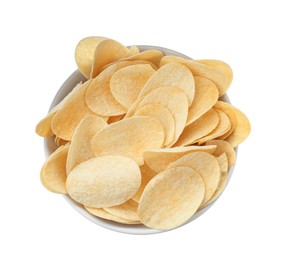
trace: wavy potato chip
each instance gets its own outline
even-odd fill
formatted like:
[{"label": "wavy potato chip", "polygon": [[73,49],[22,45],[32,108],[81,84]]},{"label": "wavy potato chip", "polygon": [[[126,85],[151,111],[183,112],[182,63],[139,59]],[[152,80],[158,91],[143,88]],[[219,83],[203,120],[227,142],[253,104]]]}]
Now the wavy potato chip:
[{"label": "wavy potato chip", "polygon": [[55,152],[50,155],[44,164],[41,170],[40,177],[42,183],[45,188],[54,193],[67,194],[66,188],[65,184],[67,175],[66,174],[66,161],[69,148],[69,145],[65,145],[58,148]]},{"label": "wavy potato chip", "polygon": [[73,200],[86,206],[98,208],[106,207],[110,207],[122,204],[134,196],[140,186],[141,178],[141,174],[138,166],[133,160],[127,157],[115,155],[109,155],[90,159],[76,166],[67,177],[66,186],[67,191]]},{"label": "wavy potato chip", "polygon": [[229,143],[225,141],[221,140],[211,140],[207,142],[206,141],[206,145],[216,145],[216,148],[213,154],[218,157],[222,155],[224,153],[226,154],[228,162],[228,167],[230,168],[236,161],[236,154],[234,149],[232,145]]},{"label": "wavy potato chip", "polygon": [[96,36],[90,36],[92,37],[87,37],[81,40],[77,45],[75,51],[75,60],[79,71],[88,79],[89,79],[91,73],[92,67],[94,60],[94,56],[95,50],[101,41],[109,39],[108,38]]},{"label": "wavy potato chip", "polygon": [[128,109],[136,100],[140,92],[146,83],[149,79],[156,71],[148,64],[137,64],[135,65],[128,66],[119,70],[114,73],[110,80],[110,88],[111,92],[114,97],[120,104]]},{"label": "wavy potato chip", "polygon": [[199,139],[205,136],[213,131],[217,126],[219,122],[219,117],[217,112],[212,108],[198,119],[189,125],[186,126],[183,131],[181,135],[177,141],[174,145],[175,146],[184,146],[196,143]]},{"label": "wavy potato chip", "polygon": [[176,161],[170,164],[167,168],[171,168],[179,166],[183,166],[191,168],[194,170],[202,177],[205,184],[205,194],[203,200],[201,204],[205,204],[212,196],[216,190],[218,186],[221,176],[220,168],[217,161],[214,156],[205,152],[196,152],[185,155]]},{"label": "wavy potato chip", "polygon": [[190,124],[196,120],[204,114],[214,106],[218,99],[219,94],[218,89],[215,84],[211,81],[205,78],[197,76],[194,77],[195,81],[195,94],[193,102],[191,106],[189,107],[186,125]]},{"label": "wavy potato chip", "polygon": [[213,153],[216,147],[217,146],[211,145],[207,145],[209,146],[196,146],[178,147],[168,148],[158,149],[147,151],[144,152],[144,160],[147,165],[155,172],[158,173],[164,171],[168,166],[168,165],[187,154],[195,152],[204,151],[211,154]]},{"label": "wavy potato chip", "polygon": [[155,119],[148,117],[139,116],[122,120],[108,126],[101,131],[93,138],[92,143],[92,148],[94,152],[95,156],[106,155],[121,155],[129,157],[135,160],[139,165],[143,164],[143,152],[146,150],[154,149],[162,147],[164,139],[164,133],[162,125]]},{"label": "wavy potato chip", "polygon": [[91,142],[93,137],[100,131],[109,125],[101,118],[97,116],[88,116],[81,120],[81,121],[75,130],[71,143],[67,158],[66,170],[68,175],[73,168],[77,165],[85,161],[94,157],[94,152],[92,151]]},{"label": "wavy potato chip", "polygon": [[140,222],[138,221],[132,221],[124,219],[121,218],[112,214],[101,208],[94,208],[86,206],[84,206],[87,211],[91,214],[97,217],[108,220],[124,224],[140,224]]},{"label": "wavy potato chip", "polygon": [[195,85],[194,78],[192,74],[187,67],[179,63],[170,63],[165,65],[158,69],[156,73],[150,78],[140,92],[139,97],[143,97],[146,96],[154,90],[161,87],[178,87],[187,95],[189,107],[191,105],[194,98],[195,89]]},{"label": "wavy potato chip", "polygon": [[223,153],[223,154],[217,157],[214,158],[217,160],[217,161],[219,165],[221,173],[226,172],[228,172],[228,160],[226,154],[227,153]]},{"label": "wavy potato chip", "polygon": [[192,217],[199,207],[203,199],[205,191],[205,185],[200,175],[192,169],[188,167],[183,167],[178,167],[170,168],[155,176],[148,184],[145,188],[139,204],[139,210],[138,210],[140,221],[148,227],[163,230],[167,230],[175,228],[185,223],[188,219]]},{"label": "wavy potato chip", "polygon": [[156,104],[149,104],[142,107],[136,110],[134,114],[136,116],[148,116],[154,118],[160,122],[163,128],[165,134],[164,141],[164,146],[168,146],[174,139],[175,131],[175,123],[174,118],[171,112],[166,108],[160,104],[154,103]]},{"label": "wavy potato chip", "polygon": [[178,62],[188,67],[194,76],[200,76],[206,78],[210,80],[217,86],[219,93],[220,97],[224,95],[229,87],[229,78],[223,73],[221,71],[209,66],[199,63],[196,62],[192,60],[188,60],[181,57],[169,55],[168,56],[164,56],[161,60],[160,64],[160,68],[166,64],[173,62]]},{"label": "wavy potato chip", "polygon": [[107,208],[104,208],[104,210],[113,215],[118,217],[132,221],[138,221],[139,223],[138,208],[138,204],[135,200],[131,199],[123,203],[123,204]]}]

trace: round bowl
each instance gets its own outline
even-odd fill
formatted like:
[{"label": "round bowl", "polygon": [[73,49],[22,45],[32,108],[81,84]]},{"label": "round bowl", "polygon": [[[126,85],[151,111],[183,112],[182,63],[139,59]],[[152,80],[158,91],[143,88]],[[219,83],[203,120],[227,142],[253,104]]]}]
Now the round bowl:
[{"label": "round bowl", "polygon": [[[154,234],[164,232],[166,232],[162,230],[158,230],[149,228],[143,225],[127,225],[118,223],[100,218],[93,215],[86,211],[84,207],[73,200],[67,195],[63,195],[64,199],[78,212],[86,218],[94,223],[111,230],[129,234],[141,235],[148,234]],[[72,73],[59,89],[54,98],[49,109],[49,111],[63,99],[80,81],[85,82],[86,78],[77,70]],[[160,50],[166,55],[172,55],[179,56],[185,58],[191,59],[191,58],[183,54],[170,49],[165,48],[156,46],[138,45],[139,50],[142,51],[153,49]],[[58,148],[54,143],[53,137],[49,138],[44,138],[44,150],[46,158]],[[182,226],[195,220],[205,212],[219,199],[220,195],[217,199],[210,204],[198,211],[187,221]],[[235,164],[229,170],[228,184],[234,170]],[[222,100],[230,103],[229,97],[225,94],[221,99]],[[237,148],[236,153],[237,155]]]}]

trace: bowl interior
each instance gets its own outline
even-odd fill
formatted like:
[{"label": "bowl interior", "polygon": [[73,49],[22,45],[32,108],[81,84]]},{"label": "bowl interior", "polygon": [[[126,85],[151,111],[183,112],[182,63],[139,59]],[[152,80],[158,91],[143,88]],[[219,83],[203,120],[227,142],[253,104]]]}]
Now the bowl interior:
[{"label": "bowl interior", "polygon": [[[67,195],[63,195],[66,201],[77,211],[86,218],[95,223],[103,227],[111,230],[129,234],[152,234],[164,232],[164,231],[149,228],[143,225],[127,225],[114,222],[102,219],[95,216],[86,211],[84,207],[73,200]],[[63,99],[80,81],[85,82],[86,78],[77,70],[72,73],[64,83],[56,94],[50,106],[49,111]],[[183,54],[170,49],[165,48],[156,46],[138,45],[139,50],[142,51],[153,49],[160,50],[166,55],[172,55],[179,56],[185,58],[191,59],[191,58]],[[49,138],[44,138],[44,150],[46,158],[58,148],[54,143],[53,137]],[[187,221],[184,225],[194,220],[200,216],[210,208],[217,200],[221,195],[215,200],[215,201],[198,211]],[[234,170],[234,164],[229,170],[229,181]],[[224,101],[231,103],[227,95],[224,95],[221,99]],[[237,148],[236,151],[237,154]]]}]

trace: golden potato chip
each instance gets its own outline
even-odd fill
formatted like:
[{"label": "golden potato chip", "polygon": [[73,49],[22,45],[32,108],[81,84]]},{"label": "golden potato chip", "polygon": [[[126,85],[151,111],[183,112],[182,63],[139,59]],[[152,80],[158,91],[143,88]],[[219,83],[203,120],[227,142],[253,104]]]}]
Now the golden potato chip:
[{"label": "golden potato chip", "polygon": [[139,221],[138,210],[138,203],[132,199],[131,199],[123,203],[123,204],[107,208],[104,208],[104,210],[111,214],[121,218],[126,219],[132,221]]},{"label": "golden potato chip", "polygon": [[108,121],[106,122],[109,124],[111,124],[119,121],[122,120],[125,115],[126,114],[122,115],[114,116],[109,117]]},{"label": "golden potato chip", "polygon": [[141,179],[141,175],[138,165],[131,159],[123,156],[113,155],[104,156],[90,159],[76,166],[67,177],[66,186],[67,191],[73,200],[86,206],[98,208],[109,207],[122,204],[134,196],[140,185]]},{"label": "golden potato chip", "polygon": [[146,186],[149,182],[156,174],[156,173],[149,168],[146,164],[144,164],[140,166],[141,176],[141,184],[137,192],[133,197],[132,199],[139,203],[140,200],[144,190]]},{"label": "golden potato chip", "polygon": [[55,136],[54,143],[59,147],[68,143],[68,141],[62,139],[57,136]]},{"label": "golden potato chip", "polygon": [[215,84],[211,81],[205,78],[197,76],[194,77],[195,81],[195,94],[193,102],[191,106],[189,107],[186,125],[190,124],[196,120],[210,109],[211,109],[216,102],[217,102],[219,94],[218,89]]},{"label": "golden potato chip", "polygon": [[144,160],[147,165],[155,172],[157,173],[161,172],[166,169],[168,165],[187,154],[194,152],[204,151],[208,153],[212,154],[216,148],[216,146],[212,145],[208,145],[210,146],[196,146],[178,147],[168,148],[158,149],[147,151],[144,152]]},{"label": "golden potato chip", "polygon": [[134,45],[132,45],[129,49],[128,54],[127,52],[127,57],[137,54],[140,52],[138,47]]},{"label": "golden potato chip", "polygon": [[57,112],[53,118],[51,125],[52,130],[55,134],[57,136],[62,139],[70,141],[72,137],[77,126],[84,117],[92,115],[95,115],[88,107],[85,102],[85,92],[91,81],[89,80],[84,83],[81,87],[76,90],[65,103]]},{"label": "golden potato chip", "polygon": [[251,126],[249,121],[245,114],[241,111],[235,107],[233,107],[233,111],[236,118],[237,123],[235,128],[231,134],[224,140],[228,142],[234,147],[236,147],[237,146],[245,140],[249,135],[251,130]]},{"label": "golden potato chip", "polygon": [[108,64],[116,61],[128,55],[129,51],[129,49],[118,42],[114,40],[107,39],[100,42],[97,46],[94,53],[94,59],[90,76],[91,78],[95,78],[100,72],[103,67]]},{"label": "golden potato chip", "polygon": [[170,168],[155,176],[147,185],[140,200],[138,213],[141,222],[148,227],[162,230],[166,230],[175,228],[185,223],[188,219],[192,217],[199,207],[203,199],[205,191],[205,185],[200,175],[192,169],[188,167],[179,167]]},{"label": "golden potato chip", "polygon": [[219,118],[219,122],[217,126],[214,130],[204,137],[203,137],[196,141],[200,144],[200,145],[204,143],[209,140],[215,139],[220,136],[224,134],[228,131],[229,131],[231,124],[229,119],[227,115],[223,112],[222,111],[215,108],[214,109],[218,114]]},{"label": "golden potato chip", "polygon": [[179,166],[183,166],[191,168],[194,170],[202,177],[205,184],[205,194],[203,200],[201,204],[205,204],[212,196],[215,192],[218,186],[221,176],[220,168],[217,161],[214,156],[205,152],[196,152],[185,155],[176,161],[170,164],[168,168],[178,167]]},{"label": "golden potato chip", "polygon": [[94,157],[94,152],[92,151],[91,142],[93,137],[100,131],[109,125],[101,118],[97,116],[88,116],[81,120],[81,121],[75,130],[71,143],[67,158],[67,162],[66,167],[67,174],[69,174],[72,169],[77,165],[85,161]]},{"label": "golden potato chip", "polygon": [[225,134],[218,137],[217,139],[224,140],[233,132],[237,124],[236,117],[234,113],[234,110],[232,105],[226,102],[220,101],[218,101],[214,106],[214,108],[218,108],[217,109],[222,111],[223,112],[228,116],[231,126],[229,130]]},{"label": "golden potato chip", "polygon": [[90,76],[91,71],[94,60],[94,56],[95,50],[100,42],[108,39],[104,37],[95,36],[91,36],[93,37],[88,37],[81,40],[77,45],[75,51],[75,60],[78,68],[81,73],[88,79]]},{"label": "golden potato chip", "polygon": [[108,220],[124,224],[140,224],[140,222],[138,221],[132,221],[124,219],[118,217],[113,215],[101,208],[94,208],[86,206],[84,206],[87,211],[91,214],[97,217]]},{"label": "golden potato chip", "polygon": [[213,140],[206,142],[206,145],[215,145],[217,146],[213,154],[216,156],[220,156],[224,153],[226,154],[228,162],[228,167],[230,168],[236,161],[236,154],[234,149],[232,145],[229,143],[225,141],[221,140]]},{"label": "golden potato chip", "polygon": [[233,72],[230,66],[226,63],[222,61],[218,60],[194,60],[195,62],[207,65],[208,66],[210,66],[220,71],[227,76],[228,80],[228,85],[230,86],[231,83],[233,78]]},{"label": "golden potato chip", "polygon": [[150,104],[159,104],[163,106],[169,110],[172,114],[174,118],[175,122],[175,130],[174,139],[171,145],[176,141],[182,132],[185,126],[186,121],[188,112],[188,102],[186,94],[180,89],[176,87],[161,87],[154,90],[147,95],[143,99],[139,104],[137,110],[144,106]]},{"label": "golden potato chip", "polygon": [[225,153],[223,153],[223,154],[217,157],[214,158],[217,160],[217,161],[219,165],[221,173],[226,172],[228,172],[228,161],[227,157]]},{"label": "golden potato chip", "polygon": [[136,100],[140,92],[145,84],[148,80],[156,71],[148,64],[136,64],[138,65],[133,65],[125,67],[119,70],[114,73],[110,80],[110,88],[111,92],[114,97],[120,104],[128,109]]},{"label": "golden potato chip", "polygon": [[94,152],[95,156],[106,155],[121,155],[129,157],[135,160],[139,165],[143,164],[143,152],[146,150],[154,149],[162,147],[164,139],[164,133],[162,125],[156,120],[150,117],[144,117],[136,117],[125,119],[110,125],[101,131],[93,138],[92,143],[92,148]]},{"label": "golden potato chip", "polygon": [[205,207],[210,204],[214,201],[221,195],[225,188],[227,184],[228,180],[228,174],[227,172],[223,172],[221,175],[221,178],[217,189],[213,195],[205,204],[201,205],[200,209]]},{"label": "golden potato chip", "polygon": [[159,104],[148,104],[136,110],[134,115],[137,116],[148,116],[157,119],[161,124],[164,130],[165,135],[164,140],[164,146],[168,146],[174,139],[175,129],[175,123],[174,118],[172,114],[168,109],[163,106]]},{"label": "golden potato chip", "polygon": [[213,67],[198,63],[192,60],[188,60],[181,57],[173,56],[167,55],[169,56],[164,56],[161,60],[160,67],[164,66],[166,64],[173,62],[178,62],[188,67],[194,76],[200,76],[206,78],[210,80],[217,86],[219,93],[220,97],[224,95],[229,87],[229,80],[227,76],[219,70],[217,70]]},{"label": "golden potato chip", "polygon": [[55,152],[50,155],[44,164],[41,170],[40,178],[43,185],[45,187],[50,191],[57,193],[63,194],[67,193],[65,184],[66,180],[66,161],[69,148],[69,145],[65,145],[67,146],[62,146],[58,148]]},{"label": "golden potato chip", "polygon": [[147,82],[140,92],[139,97],[143,97],[150,93],[154,90],[161,87],[178,87],[187,95],[189,107],[191,105],[194,98],[195,86],[194,78],[192,74],[187,67],[179,63],[170,63],[161,67]]},{"label": "golden potato chip", "polygon": [[217,112],[212,108],[198,119],[189,125],[186,126],[183,131],[181,135],[177,141],[174,145],[175,146],[184,146],[195,143],[201,138],[212,132],[217,126],[219,122],[219,117]]}]

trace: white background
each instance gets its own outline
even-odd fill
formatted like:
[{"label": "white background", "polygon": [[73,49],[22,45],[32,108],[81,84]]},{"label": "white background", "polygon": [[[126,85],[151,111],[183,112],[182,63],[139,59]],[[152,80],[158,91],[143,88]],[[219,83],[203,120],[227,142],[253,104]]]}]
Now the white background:
[{"label": "white background", "polygon": [[[288,46],[287,33],[288,19],[286,1],[180,1],[139,1],[133,0],[112,1],[108,0],[98,1],[10,1],[0,2],[0,24],[1,118],[1,147],[0,190],[1,210],[0,219],[1,259],[184,259],[288,259],[287,245],[288,221],[287,205],[288,173],[287,160],[287,108]],[[234,80],[228,93],[232,103],[246,113],[251,120],[252,130],[250,137],[240,147],[236,168],[232,179],[224,194],[211,209],[195,221],[176,230],[156,235],[142,236],[127,235],[107,230],[88,221],[71,208],[61,196],[50,193],[42,187],[39,178],[39,170],[44,161],[43,140],[34,133],[35,124],[45,115],[56,92],[63,82],[76,68],[74,61],[74,49],[79,39],[91,35],[101,35],[116,39],[126,45],[137,44],[157,45],[177,50],[196,59],[207,58],[221,59],[229,63],[234,71]]]}]

